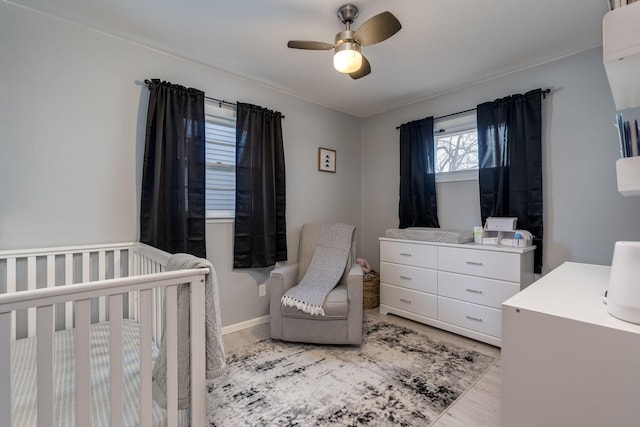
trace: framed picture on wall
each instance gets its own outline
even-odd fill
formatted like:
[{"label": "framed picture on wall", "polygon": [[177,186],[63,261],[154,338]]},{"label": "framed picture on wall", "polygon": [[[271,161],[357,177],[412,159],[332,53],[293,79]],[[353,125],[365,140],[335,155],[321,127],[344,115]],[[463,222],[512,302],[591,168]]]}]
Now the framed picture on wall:
[{"label": "framed picture on wall", "polygon": [[320,147],[318,150],[318,169],[319,171],[336,173],[336,151],[329,149]]}]

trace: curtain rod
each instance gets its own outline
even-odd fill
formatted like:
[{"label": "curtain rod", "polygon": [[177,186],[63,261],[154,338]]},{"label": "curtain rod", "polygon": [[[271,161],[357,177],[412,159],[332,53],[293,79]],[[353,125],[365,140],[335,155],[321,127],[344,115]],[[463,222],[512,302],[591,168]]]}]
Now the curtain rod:
[{"label": "curtain rod", "polygon": [[[437,117],[434,118],[434,121],[437,120],[454,116],[474,111],[476,111],[476,108],[472,108],[470,109],[469,109],[453,113]],[[547,94],[551,92],[551,88],[548,88],[541,91],[541,92],[543,99],[545,99]],[[400,129],[400,126],[396,126],[396,129]]]},{"label": "curtain rod", "polygon": [[[232,107],[237,107],[237,103],[227,101],[211,97],[205,96],[204,98],[209,101],[216,103],[221,107],[224,105]],[[150,85],[152,83],[150,79],[145,79],[144,82],[146,85]],[[281,118],[284,120],[285,116],[281,114]]]}]

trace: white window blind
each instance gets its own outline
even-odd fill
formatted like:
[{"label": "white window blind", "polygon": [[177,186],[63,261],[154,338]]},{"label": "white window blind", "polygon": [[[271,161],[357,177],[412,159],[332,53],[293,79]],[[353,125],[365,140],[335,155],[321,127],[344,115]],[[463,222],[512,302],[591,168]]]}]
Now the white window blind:
[{"label": "white window blind", "polygon": [[235,184],[236,162],[235,154],[236,146],[236,112],[235,107],[221,106],[206,102],[205,107],[206,161],[206,201],[207,217],[214,218],[234,217],[235,205]]}]

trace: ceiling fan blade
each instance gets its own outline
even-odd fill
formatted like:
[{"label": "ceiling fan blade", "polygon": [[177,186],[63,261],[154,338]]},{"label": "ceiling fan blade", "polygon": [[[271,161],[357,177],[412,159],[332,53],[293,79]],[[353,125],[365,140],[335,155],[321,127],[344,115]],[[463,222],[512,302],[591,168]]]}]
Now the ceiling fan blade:
[{"label": "ceiling fan blade", "polygon": [[399,21],[392,13],[386,11],[374,16],[363,23],[356,31],[354,39],[363,46],[372,45],[384,41],[399,31],[402,27]]},{"label": "ceiling fan blade", "polygon": [[356,71],[352,73],[349,73],[349,75],[353,80],[358,79],[366,76],[371,73],[371,67],[369,61],[363,55],[362,60],[362,64],[360,68]]},{"label": "ceiling fan blade", "polygon": [[296,49],[317,50],[330,50],[334,48],[334,45],[329,43],[313,41],[306,41],[292,40],[287,43],[287,47]]}]

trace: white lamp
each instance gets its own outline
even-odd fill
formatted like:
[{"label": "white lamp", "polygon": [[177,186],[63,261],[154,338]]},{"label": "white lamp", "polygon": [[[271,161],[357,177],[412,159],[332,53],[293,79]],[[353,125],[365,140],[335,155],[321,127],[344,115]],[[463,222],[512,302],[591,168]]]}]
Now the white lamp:
[{"label": "white lamp", "polygon": [[342,73],[351,73],[360,69],[362,65],[362,56],[360,52],[360,44],[350,41],[346,41],[337,45],[336,44],[333,60],[335,69]]},{"label": "white lamp", "polygon": [[606,296],[606,301],[609,313],[615,317],[630,322],[640,324],[640,242],[623,241],[615,242],[609,285]]}]

